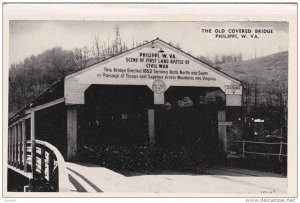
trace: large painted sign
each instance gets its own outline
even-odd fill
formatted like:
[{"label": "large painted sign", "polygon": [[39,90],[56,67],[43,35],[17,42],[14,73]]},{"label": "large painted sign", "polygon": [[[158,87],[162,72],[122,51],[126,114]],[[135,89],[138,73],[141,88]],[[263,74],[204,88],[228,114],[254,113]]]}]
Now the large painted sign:
[{"label": "large painted sign", "polygon": [[200,61],[185,53],[159,40],[157,40],[99,63],[93,66],[66,77],[65,84],[65,97],[66,103],[75,104],[80,104],[84,103],[84,96],[83,91],[92,84],[142,85],[145,85],[152,89],[155,98],[162,98],[165,91],[171,86],[186,86],[209,87],[219,87],[228,95],[242,95],[242,89],[240,82]]}]

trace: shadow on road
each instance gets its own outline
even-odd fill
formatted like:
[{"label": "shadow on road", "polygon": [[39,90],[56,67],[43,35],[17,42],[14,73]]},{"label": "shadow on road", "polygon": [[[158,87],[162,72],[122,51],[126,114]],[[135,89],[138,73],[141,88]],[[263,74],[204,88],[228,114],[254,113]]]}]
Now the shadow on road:
[{"label": "shadow on road", "polygon": [[[269,177],[282,178],[286,178],[286,176],[279,174],[264,172],[245,169],[220,166],[217,166],[213,167],[205,168],[201,168],[190,170],[178,170],[162,169],[140,170],[122,170],[107,168],[108,169],[112,171],[122,175],[126,177],[140,176],[151,175],[183,175],[194,176],[207,175],[226,176],[247,177]],[[87,167],[102,167],[100,166],[95,164],[83,163],[76,163],[79,165]]]}]

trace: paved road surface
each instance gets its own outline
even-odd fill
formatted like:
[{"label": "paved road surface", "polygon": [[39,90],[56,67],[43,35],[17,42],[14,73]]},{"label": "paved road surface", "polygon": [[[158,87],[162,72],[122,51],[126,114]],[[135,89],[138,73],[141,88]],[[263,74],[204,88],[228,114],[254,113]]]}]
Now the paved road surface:
[{"label": "paved road surface", "polygon": [[261,194],[262,191],[271,194],[282,194],[286,192],[287,184],[287,178],[280,175],[258,172],[244,169],[228,168],[219,168],[209,169],[199,172],[202,174],[187,174],[169,171],[165,171],[158,174],[136,173],[127,173],[126,176],[106,168],[100,167],[96,165],[78,164],[70,163],[66,163],[69,174],[69,178],[74,187],[72,190],[82,192],[95,192],[140,193],[220,193]]}]

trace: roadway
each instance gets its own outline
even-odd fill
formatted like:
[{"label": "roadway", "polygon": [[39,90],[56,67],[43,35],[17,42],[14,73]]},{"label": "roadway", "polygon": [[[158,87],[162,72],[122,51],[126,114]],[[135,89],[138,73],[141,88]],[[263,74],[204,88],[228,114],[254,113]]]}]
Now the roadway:
[{"label": "roadway", "polygon": [[287,187],[287,178],[281,175],[254,171],[244,169],[216,167],[204,170],[200,170],[196,174],[175,172],[176,171],[162,171],[154,173],[145,171],[141,172],[116,172],[112,170],[95,165],[87,164],[78,164],[67,162],[66,165],[69,175],[69,179],[73,186],[72,191],[77,192],[89,192],[120,193],[198,193],[207,194],[214,193],[237,194],[285,194]]}]

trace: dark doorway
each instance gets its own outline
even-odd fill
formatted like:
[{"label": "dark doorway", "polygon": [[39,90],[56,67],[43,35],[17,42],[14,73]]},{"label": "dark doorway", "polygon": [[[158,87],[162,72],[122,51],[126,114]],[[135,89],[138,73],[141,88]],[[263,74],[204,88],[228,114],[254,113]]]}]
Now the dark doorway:
[{"label": "dark doorway", "polygon": [[162,105],[156,108],[155,116],[156,136],[156,148],[164,152],[166,158],[160,162],[160,166],[167,168],[170,166],[176,169],[190,169],[208,165],[212,162],[219,153],[218,144],[218,127],[217,112],[219,108],[226,101],[220,97],[220,92],[215,88],[178,87],[170,87],[165,93],[165,105]]},{"label": "dark doorway", "polygon": [[179,87],[170,87],[165,94],[165,100],[166,104],[157,108],[156,111],[156,134],[157,140],[156,144],[162,146],[171,145],[180,146],[195,145],[198,147],[202,147],[210,145],[217,145],[217,122],[217,113],[219,100],[217,95],[210,102],[206,96],[208,92],[215,90],[214,88]]},{"label": "dark doorway", "polygon": [[144,144],[148,142],[148,109],[153,103],[153,93],[147,86],[133,86],[101,85],[92,85],[85,91],[85,104],[79,108],[78,122],[80,127],[78,134],[79,144],[108,144],[106,145],[115,144]]}]

